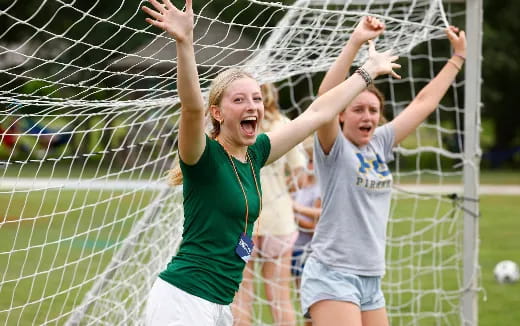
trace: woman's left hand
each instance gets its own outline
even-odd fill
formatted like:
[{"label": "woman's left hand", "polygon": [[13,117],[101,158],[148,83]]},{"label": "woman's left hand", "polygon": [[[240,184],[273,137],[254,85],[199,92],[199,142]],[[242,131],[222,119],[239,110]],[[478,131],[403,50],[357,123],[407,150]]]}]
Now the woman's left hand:
[{"label": "woman's left hand", "polygon": [[466,38],[464,30],[460,30],[456,27],[455,26],[451,26],[445,30],[445,32],[453,48],[455,54],[457,54],[461,56],[466,57]]}]

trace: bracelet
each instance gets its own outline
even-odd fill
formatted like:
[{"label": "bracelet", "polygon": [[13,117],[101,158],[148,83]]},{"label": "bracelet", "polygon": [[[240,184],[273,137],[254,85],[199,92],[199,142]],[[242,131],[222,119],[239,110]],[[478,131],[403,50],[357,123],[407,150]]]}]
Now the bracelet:
[{"label": "bracelet", "polygon": [[466,60],[465,56],[462,55],[457,53],[453,53],[453,55],[459,57],[464,60]]},{"label": "bracelet", "polygon": [[373,82],[373,81],[371,77],[367,71],[364,68],[360,67],[354,72],[357,73],[362,77],[365,82],[367,87],[370,86]]},{"label": "bracelet", "polygon": [[450,59],[447,61],[456,67],[458,71],[461,71],[462,67],[457,64],[456,62],[451,59]]}]

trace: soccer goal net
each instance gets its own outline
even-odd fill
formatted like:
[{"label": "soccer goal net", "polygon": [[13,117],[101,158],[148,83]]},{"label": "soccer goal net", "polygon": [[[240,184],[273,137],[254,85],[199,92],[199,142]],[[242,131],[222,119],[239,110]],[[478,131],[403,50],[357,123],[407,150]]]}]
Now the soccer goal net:
[{"label": "soccer goal net", "polygon": [[[182,189],[166,185],[167,173],[176,159],[176,139],[180,106],[176,83],[175,41],[145,23],[140,1],[15,1],[0,5],[0,219],[0,325],[141,325],[147,294],[160,271],[164,269],[181,240],[183,220]],[[466,28],[468,1],[413,0],[286,0],[278,2],[255,0],[195,1],[195,49],[202,90],[206,96],[210,81],[220,71],[237,65],[253,73],[261,83],[274,83],[278,89],[282,113],[292,119],[305,110],[315,97],[322,77],[342,49],[359,18],[370,13],[385,22],[386,32],[376,42],[379,51],[390,49],[400,55],[402,80],[380,77],[375,83],[386,95],[385,113],[389,119],[398,114],[452,55],[443,31],[449,23]],[[478,289],[477,234],[468,220],[476,218],[478,178],[469,178],[479,172],[473,154],[478,154],[478,104],[468,109],[467,83],[470,69],[479,72],[479,66],[466,66],[453,84],[439,107],[415,133],[395,149],[396,160],[393,164],[394,187],[387,241],[387,273],[382,281],[391,325],[459,325],[473,321],[475,293]],[[254,270],[253,325],[272,325],[274,320],[263,287],[271,281],[262,277],[261,267],[267,260],[258,258]],[[299,324],[303,323],[298,301],[298,283],[291,277],[292,302]],[[366,49],[357,56],[354,66],[366,59]],[[172,2],[180,9],[185,3],[176,0]]]}]

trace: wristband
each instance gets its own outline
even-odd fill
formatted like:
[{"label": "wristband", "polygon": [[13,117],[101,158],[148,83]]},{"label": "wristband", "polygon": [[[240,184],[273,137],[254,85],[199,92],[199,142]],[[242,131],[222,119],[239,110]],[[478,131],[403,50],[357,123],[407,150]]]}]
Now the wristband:
[{"label": "wristband", "polygon": [[458,71],[462,71],[461,70],[462,67],[457,64],[456,62],[451,59],[449,59],[448,62],[455,66]]},{"label": "wristband", "polygon": [[357,73],[362,77],[365,82],[367,87],[371,85],[373,82],[373,81],[369,74],[364,68],[360,67],[354,72]]},{"label": "wristband", "polygon": [[465,56],[462,55],[457,53],[455,53],[452,55],[459,57],[464,60],[466,60]]}]

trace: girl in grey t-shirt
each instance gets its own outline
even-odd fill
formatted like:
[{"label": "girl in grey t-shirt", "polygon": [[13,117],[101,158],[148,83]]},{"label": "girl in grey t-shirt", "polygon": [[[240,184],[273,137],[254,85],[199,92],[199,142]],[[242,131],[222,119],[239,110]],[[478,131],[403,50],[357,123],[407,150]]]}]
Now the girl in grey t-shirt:
[{"label": "girl in grey t-shirt", "polygon": [[[387,163],[393,159],[392,149],[419,126],[436,108],[463,65],[466,52],[466,41],[464,31],[451,27],[445,30],[455,53],[438,74],[392,122],[382,125],[383,96],[372,84],[354,99],[339,116],[339,123],[333,120],[319,129],[316,134],[314,147],[315,167],[322,195],[322,213],[314,234],[311,245],[312,253],[305,266],[302,278],[301,298],[303,311],[311,316],[314,325],[388,325],[384,296],[381,289],[381,279],[385,271],[385,253],[386,227],[389,213],[392,179]],[[357,52],[363,43],[380,35],[384,29],[384,25],[373,17],[364,17],[357,26],[340,55],[327,73],[319,89],[321,95],[345,79]]]}]

